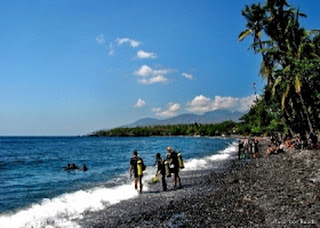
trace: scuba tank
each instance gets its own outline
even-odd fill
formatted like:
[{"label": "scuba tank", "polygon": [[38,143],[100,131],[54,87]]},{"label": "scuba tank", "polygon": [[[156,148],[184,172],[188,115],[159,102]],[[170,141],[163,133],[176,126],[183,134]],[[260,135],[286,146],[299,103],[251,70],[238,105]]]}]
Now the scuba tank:
[{"label": "scuba tank", "polygon": [[159,178],[160,180],[162,176],[161,173],[157,173],[152,179],[152,183],[155,183],[159,181]]},{"label": "scuba tank", "polygon": [[165,171],[166,178],[167,177],[171,177],[170,168],[169,170],[169,165],[168,161],[164,161]]},{"label": "scuba tank", "polygon": [[184,165],[182,156],[180,152],[179,151],[177,155],[178,157],[179,168],[182,169],[184,168]]},{"label": "scuba tank", "polygon": [[141,159],[140,158],[137,162],[137,175],[140,176],[143,174],[142,169],[143,169],[142,165],[143,166]]}]

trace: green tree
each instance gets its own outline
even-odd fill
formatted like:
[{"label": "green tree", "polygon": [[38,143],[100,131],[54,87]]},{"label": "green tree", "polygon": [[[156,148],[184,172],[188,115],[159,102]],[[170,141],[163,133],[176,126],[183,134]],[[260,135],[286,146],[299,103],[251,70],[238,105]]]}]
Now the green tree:
[{"label": "green tree", "polygon": [[[310,89],[315,87],[319,88],[319,74],[317,69],[319,61],[319,31],[310,31],[300,27],[299,18],[306,16],[296,9],[290,6],[286,0],[267,0],[265,5],[255,4],[245,7],[241,14],[247,19],[246,30],[239,34],[239,41],[250,35],[254,36],[252,47],[256,53],[261,53],[263,61],[261,62],[260,74],[268,79],[268,83],[263,96],[266,105],[273,105],[270,101],[278,103],[276,105],[281,111],[281,118],[285,123],[292,134],[297,133],[302,133],[306,134],[315,130],[319,130],[319,101],[318,90],[316,89],[316,94],[311,93]],[[266,39],[262,41],[262,37]]]}]

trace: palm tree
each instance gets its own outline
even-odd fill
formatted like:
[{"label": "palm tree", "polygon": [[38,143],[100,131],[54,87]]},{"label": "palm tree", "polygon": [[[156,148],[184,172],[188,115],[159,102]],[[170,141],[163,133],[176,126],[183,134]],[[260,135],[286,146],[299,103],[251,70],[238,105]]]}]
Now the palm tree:
[{"label": "palm tree", "polygon": [[[301,69],[297,70],[297,64],[304,66],[300,61],[305,61],[306,59],[315,58],[319,59],[320,48],[320,37],[319,32],[311,37],[311,32],[300,27],[299,18],[306,16],[297,10],[291,7],[286,0],[267,0],[265,5],[254,4],[249,7],[247,5],[241,14],[248,20],[246,25],[247,29],[240,33],[238,38],[240,42],[249,35],[253,35],[253,44],[251,46],[256,53],[261,53],[263,58],[260,69],[260,74],[268,79],[268,84],[265,91],[266,98],[268,95],[268,91],[272,91],[272,93],[281,106],[287,125],[295,126],[295,130],[307,129],[311,132],[320,115],[316,114],[319,107],[314,108],[315,111],[310,111],[313,99],[312,95],[306,91],[310,86],[319,85],[318,80],[312,79]],[[262,32],[271,39],[269,40],[262,40]],[[307,127],[304,126],[304,122],[307,122]],[[290,117],[291,112],[295,117]],[[299,123],[291,120],[299,120]]]}]

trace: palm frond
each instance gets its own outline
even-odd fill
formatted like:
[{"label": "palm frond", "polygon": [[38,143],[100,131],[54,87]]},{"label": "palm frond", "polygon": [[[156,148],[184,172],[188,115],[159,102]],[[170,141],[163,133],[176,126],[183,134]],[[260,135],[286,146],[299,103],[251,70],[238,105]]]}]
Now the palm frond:
[{"label": "palm frond", "polygon": [[274,82],[272,89],[272,96],[276,95],[275,94],[276,87],[277,87],[280,82],[281,82],[282,78],[281,76],[278,76]]},{"label": "palm frond", "polygon": [[285,93],[283,95],[281,101],[281,106],[282,110],[283,110],[285,106],[285,102],[287,97],[289,93],[290,87],[289,82],[286,87]]},{"label": "palm frond", "polygon": [[295,76],[295,89],[297,93],[300,93],[301,91],[302,84],[300,80],[300,75],[298,72]]},{"label": "palm frond", "polygon": [[246,37],[252,33],[252,29],[246,29],[245,31],[241,32],[238,38],[238,41],[241,41]]}]

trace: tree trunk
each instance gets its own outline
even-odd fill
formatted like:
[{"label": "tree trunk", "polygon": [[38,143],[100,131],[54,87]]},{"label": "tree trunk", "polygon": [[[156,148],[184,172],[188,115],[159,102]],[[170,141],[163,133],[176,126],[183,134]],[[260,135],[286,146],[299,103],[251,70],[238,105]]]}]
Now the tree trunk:
[{"label": "tree trunk", "polygon": [[313,132],[313,127],[311,123],[310,117],[308,111],[306,107],[302,96],[301,93],[298,93],[299,98],[303,108],[303,111],[306,117],[310,132]]},{"label": "tree trunk", "polygon": [[[289,130],[291,135],[292,135],[293,138],[295,134],[295,133],[292,129],[290,125],[289,116],[290,116],[288,111],[286,107],[284,108],[285,114],[284,116],[283,114],[284,122],[286,123],[288,124],[286,124]],[[284,117],[287,116],[287,118]]]}]

